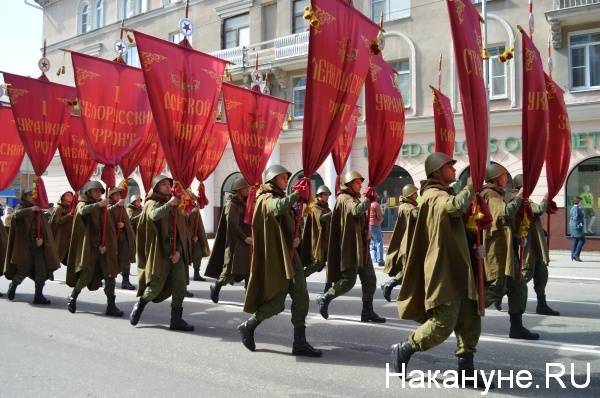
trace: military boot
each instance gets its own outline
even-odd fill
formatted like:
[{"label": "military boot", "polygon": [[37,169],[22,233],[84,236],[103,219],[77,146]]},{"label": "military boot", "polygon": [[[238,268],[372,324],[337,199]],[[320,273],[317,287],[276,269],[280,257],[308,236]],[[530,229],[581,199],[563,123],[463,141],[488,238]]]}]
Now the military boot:
[{"label": "military boot", "polygon": [[121,288],[125,290],[135,290],[136,288],[135,286],[131,284],[129,279],[129,275],[128,274],[122,276],[122,283]]},{"label": "military boot", "polygon": [[497,299],[496,299],[494,303],[494,307],[499,311],[502,311],[502,297],[501,297]]},{"label": "military boot", "polygon": [[323,293],[325,294],[328,291],[332,288],[333,284],[334,283],[329,282],[328,281],[325,285]]},{"label": "military boot", "polygon": [[0,291],[0,297],[3,297],[3,295]]},{"label": "military boot", "polygon": [[198,266],[194,265],[193,270],[194,268],[193,280],[196,281],[206,281],[206,279],[201,276],[200,273],[200,266]]},{"label": "military boot", "polygon": [[134,326],[137,325],[141,317],[142,312],[143,312],[146,305],[149,302],[140,297],[139,301],[135,304],[133,308],[129,318],[130,322],[130,324]]},{"label": "military boot", "polygon": [[554,310],[548,306],[546,300],[546,296],[544,295],[538,295],[537,298],[537,302],[536,313],[542,315],[555,316],[559,316],[560,314],[559,312]]},{"label": "military boot", "polygon": [[9,286],[7,293],[7,298],[11,301],[13,301],[15,297],[17,286],[20,284],[18,283],[14,283],[16,282],[12,281]]},{"label": "military boot", "polygon": [[404,364],[406,368],[410,359],[415,352],[416,351],[407,340],[403,342],[395,344],[391,346],[391,361],[394,368],[395,373],[402,373],[402,364]]},{"label": "military boot", "polygon": [[185,293],[185,297],[190,298],[194,297],[194,294],[186,289]]},{"label": "military boot", "polygon": [[329,315],[328,310],[329,303],[333,300],[334,296],[333,295],[326,292],[322,295],[319,295],[316,301],[319,307],[319,311],[322,316],[324,319],[328,319]]},{"label": "military boot", "polygon": [[68,298],[67,304],[67,308],[69,312],[74,313],[76,312],[76,305],[78,296],[80,292],[73,289],[72,293],[71,294]]},{"label": "military boot", "polygon": [[393,288],[399,284],[395,279],[390,279],[390,280],[383,284],[381,287],[383,294],[384,299],[389,302],[391,302],[391,295]]},{"label": "military boot", "polygon": [[109,316],[116,317],[122,317],[124,313],[116,306],[115,302],[116,296],[114,295],[107,295],[107,306],[105,314]]},{"label": "military boot", "polygon": [[52,302],[51,301],[45,298],[43,294],[43,292],[44,284],[42,283],[40,284],[36,284],[35,287],[35,293],[33,303],[36,304],[44,305],[48,305]]},{"label": "military boot", "polygon": [[242,338],[242,342],[245,347],[250,351],[254,352],[256,348],[255,343],[254,336],[254,332],[256,328],[260,323],[256,318],[252,317],[237,327]]},{"label": "military boot", "polygon": [[171,307],[171,315],[170,328],[171,330],[189,332],[194,331],[194,326],[190,325],[184,320],[182,318],[183,307],[179,306],[177,307]]},{"label": "military boot", "polygon": [[213,302],[214,303],[218,303],[219,299],[219,295],[222,285],[217,281],[214,285],[210,285],[210,297]]},{"label": "military boot", "polygon": [[373,298],[369,299],[363,299],[363,304],[361,316],[361,322],[386,323],[386,318],[380,316],[374,312],[373,307]]},{"label": "military boot", "polygon": [[510,328],[509,337],[511,338],[529,340],[538,340],[540,336],[536,333],[530,331],[523,326],[522,319],[522,313],[516,314],[510,314]]},{"label": "military boot", "polygon": [[[464,354],[458,357],[458,381],[460,386],[463,386],[463,371],[466,378],[464,381],[464,387],[481,389],[485,389],[485,384],[484,380],[479,372],[474,369],[473,358],[473,353],[467,353],[469,354]],[[495,384],[491,382],[490,389],[495,389]],[[476,371],[476,383],[473,379],[473,376]]]},{"label": "military boot", "polygon": [[322,351],[314,348],[306,341],[305,330],[305,326],[294,327],[294,338],[292,354],[297,356],[318,357],[322,357]]}]

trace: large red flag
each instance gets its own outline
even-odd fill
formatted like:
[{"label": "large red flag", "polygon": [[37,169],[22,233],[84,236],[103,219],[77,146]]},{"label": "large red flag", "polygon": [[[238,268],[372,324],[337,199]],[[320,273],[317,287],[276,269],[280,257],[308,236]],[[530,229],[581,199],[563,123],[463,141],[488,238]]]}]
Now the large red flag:
[{"label": "large red flag", "polygon": [[229,138],[229,131],[226,123],[217,122],[213,124],[211,133],[203,138],[209,141],[200,147],[206,148],[204,152],[199,152],[196,157],[196,177],[200,183],[198,189],[198,197],[197,201],[198,205],[202,210],[209,202],[205,192],[204,182],[214,171],[221,160]]},{"label": "large red flag", "polygon": [[346,164],[351,152],[354,139],[357,131],[359,110],[358,106],[355,106],[352,114],[345,127],[338,137],[332,149],[331,156],[332,154],[332,159],[337,176],[336,181],[336,188],[335,186],[336,193],[339,191],[340,177]]},{"label": "large red flag", "polygon": [[345,0],[312,0],[310,35],[308,55],[307,86],[305,101],[302,148],[303,173],[305,177],[304,184],[310,186],[306,179],[310,178],[331,152],[338,137],[347,126],[366,78],[374,45],[379,31],[379,27]]},{"label": "large red flag", "polygon": [[153,126],[153,120],[143,75],[139,69],[126,65],[121,62],[102,59],[78,53],[72,51],[71,56],[74,70],[80,109],[88,144],[96,162],[106,165],[101,179],[110,187],[116,186],[114,169],[124,157],[134,149]]},{"label": "large red flag", "polygon": [[0,105],[0,191],[10,186],[20,169],[24,156],[25,151],[17,130],[12,111],[9,107]]},{"label": "large red flag", "polygon": [[96,163],[93,159],[89,151],[86,141],[83,123],[80,117],[75,116],[71,116],[69,134],[64,134],[62,137],[58,147],[60,158],[68,181],[72,189],[77,193],[90,178],[96,167]]},{"label": "large red flag", "polygon": [[368,157],[369,187],[375,187],[385,180],[395,163],[403,142],[405,126],[405,114],[403,100],[397,84],[395,70],[380,56],[373,56],[369,75],[367,78],[365,91]]},{"label": "large red flag", "polygon": [[152,126],[135,148],[130,151],[128,155],[124,156],[119,163],[124,178],[128,178],[135,170],[139,165],[141,161],[150,149],[153,144],[158,141],[158,132],[153,122]]},{"label": "large red flag", "polygon": [[162,172],[166,165],[166,160],[162,148],[158,139],[158,135],[156,135],[156,140],[151,144],[149,149],[141,160],[139,165],[139,169],[143,185],[146,192],[150,191],[153,178]]},{"label": "large red flag", "polygon": [[280,135],[283,123],[285,119],[289,102],[285,100],[226,83],[223,86],[223,94],[227,119],[233,152],[240,171],[246,180],[252,187],[250,191],[246,207],[245,222],[251,224],[252,217],[256,196],[256,191],[262,180],[262,174]]},{"label": "large red flag", "polygon": [[556,211],[556,204],[551,200],[557,195],[564,183],[568,173],[571,155],[571,132],[568,114],[564,99],[564,92],[551,77],[545,74],[547,92],[549,115],[549,143],[547,147],[545,160],[548,191],[549,210],[553,212]]},{"label": "large red flag", "polygon": [[4,73],[4,80],[9,86],[8,92],[11,102],[11,106],[19,135],[36,175],[34,195],[37,201],[38,207],[47,208],[48,200],[41,176],[45,172],[55,153],[62,135],[68,133],[71,109],[67,103],[75,98],[75,88],[49,82],[45,75],[37,79]]},{"label": "large red flag", "polygon": [[471,176],[475,190],[479,191],[483,184],[487,164],[488,148],[488,112],[483,67],[482,50],[481,21],[480,16],[470,0],[446,0],[450,21],[460,90],[464,124]]},{"label": "large red flag", "polygon": [[202,146],[207,144],[203,137],[210,133],[215,120],[215,112],[221,87],[226,61],[195,50],[187,46],[173,43],[138,32],[134,32],[153,114],[158,130],[159,138],[168,164],[174,178],[186,189],[191,185],[196,173],[194,160],[197,153],[206,151]]},{"label": "large red flag", "polygon": [[435,152],[442,152],[452,157],[454,153],[455,139],[455,129],[452,109],[450,99],[439,90],[438,90],[431,86],[433,93],[433,103],[435,132]]}]

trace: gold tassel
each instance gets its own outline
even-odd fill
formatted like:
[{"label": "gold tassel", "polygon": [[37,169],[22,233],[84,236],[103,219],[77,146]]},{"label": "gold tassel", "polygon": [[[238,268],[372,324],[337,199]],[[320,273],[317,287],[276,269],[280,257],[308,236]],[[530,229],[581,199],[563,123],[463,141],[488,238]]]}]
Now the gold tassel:
[{"label": "gold tassel", "polygon": [[500,55],[499,56],[499,60],[503,63],[505,63],[514,58],[514,48],[512,48],[510,49],[505,51]]},{"label": "gold tassel", "polygon": [[289,123],[293,122],[293,117],[291,112],[289,113],[288,114],[287,122]]},{"label": "gold tassel", "polygon": [[488,50],[489,49],[485,48],[483,49],[482,50],[482,57],[484,60],[488,60],[490,59],[490,55]]},{"label": "gold tassel", "polygon": [[306,8],[305,6],[303,17],[308,21],[311,26],[315,27],[319,25],[319,21],[314,11],[311,6],[307,6]]},{"label": "gold tassel", "polygon": [[128,33],[127,33],[126,37],[130,44],[133,44],[134,42],[134,40],[132,36]]}]

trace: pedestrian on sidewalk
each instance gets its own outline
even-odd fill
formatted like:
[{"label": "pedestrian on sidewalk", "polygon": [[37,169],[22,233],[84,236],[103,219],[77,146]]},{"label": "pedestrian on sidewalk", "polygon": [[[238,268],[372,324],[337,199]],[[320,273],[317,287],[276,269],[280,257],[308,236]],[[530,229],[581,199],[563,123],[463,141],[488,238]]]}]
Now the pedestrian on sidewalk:
[{"label": "pedestrian on sidewalk", "polygon": [[383,215],[380,203],[381,198],[378,197],[377,200],[373,201],[370,206],[371,207],[369,220],[369,224],[371,236],[370,241],[370,252],[373,264],[377,264],[377,266],[382,267],[384,266],[383,254],[384,250],[382,231],[381,227],[383,220]]},{"label": "pedestrian on sidewalk", "polygon": [[571,235],[573,240],[571,254],[571,260],[581,262],[580,255],[585,241],[584,218],[584,214],[581,203],[583,199],[578,195],[575,199],[574,204],[570,211],[569,224]]}]

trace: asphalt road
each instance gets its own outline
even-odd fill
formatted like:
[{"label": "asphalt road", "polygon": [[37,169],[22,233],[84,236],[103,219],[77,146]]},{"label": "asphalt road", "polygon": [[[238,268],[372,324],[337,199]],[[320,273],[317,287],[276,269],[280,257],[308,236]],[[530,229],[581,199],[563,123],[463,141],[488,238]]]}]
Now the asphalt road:
[{"label": "asphalt road", "polygon": [[[257,351],[252,354],[242,346],[236,327],[249,316],[242,312],[243,286],[223,287],[220,304],[216,305],[209,300],[209,282],[191,282],[190,289],[196,296],[184,302],[184,318],[197,327],[193,334],[168,331],[170,302],[148,305],[138,326],[133,328],[126,319],[104,317],[105,297],[102,290],[94,292],[83,291],[79,298],[77,314],[69,314],[66,309],[66,298],[70,290],[64,283],[64,268],[56,274],[56,281],[48,283],[44,293],[53,303],[44,307],[32,305],[33,283],[27,280],[19,288],[14,303],[0,298],[0,397],[160,397],[169,396],[192,397],[267,397],[282,396],[305,397],[454,396],[480,397],[483,391],[437,388],[435,382],[442,385],[444,378],[439,374],[423,379],[415,372],[403,384],[392,376],[386,389],[386,364],[391,344],[404,340],[415,327],[415,322],[398,321],[395,304],[385,302],[378,290],[374,308],[389,321],[384,325],[360,324],[360,285],[330,305],[330,320],[323,320],[314,301],[323,287],[324,274],[312,275],[308,280],[311,302],[306,335],[312,344],[325,352],[322,358],[298,358],[291,355],[293,333],[288,304],[285,312],[261,324],[256,332]],[[508,313],[489,309],[483,321],[483,332],[475,359],[478,368],[508,376],[510,371],[529,370],[533,378],[528,388],[509,387],[509,379],[503,379],[501,387],[489,392],[488,396],[600,397],[600,256],[588,256],[585,263],[570,263],[567,256],[554,254],[548,292],[549,305],[561,312],[560,318],[535,315],[535,296],[531,287],[528,312],[524,317],[524,324],[542,335],[538,342],[508,339]],[[406,372],[456,369],[454,336],[434,350],[414,355]],[[552,377],[546,389],[546,365],[555,362],[565,367],[564,388]],[[136,299],[135,293],[117,289],[117,304],[128,315]],[[574,367],[574,382],[585,386],[588,375],[586,365],[590,365],[589,384],[580,390],[571,384],[571,363]],[[0,291],[5,294],[8,284],[4,277],[0,281]],[[560,370],[560,365],[549,368],[554,374]],[[377,271],[381,283],[387,276]]]}]

